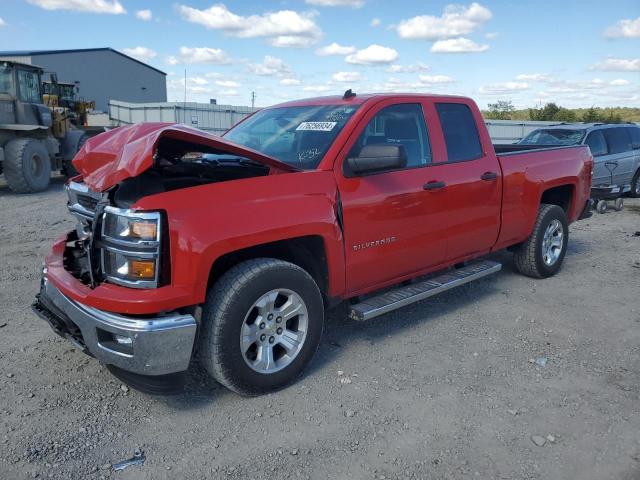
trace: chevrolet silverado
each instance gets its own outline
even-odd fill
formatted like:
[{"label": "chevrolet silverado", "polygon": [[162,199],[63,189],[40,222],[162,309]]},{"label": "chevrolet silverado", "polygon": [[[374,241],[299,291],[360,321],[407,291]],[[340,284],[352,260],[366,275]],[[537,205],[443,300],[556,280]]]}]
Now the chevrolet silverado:
[{"label": "chevrolet silverado", "polygon": [[196,356],[213,378],[239,394],[255,395],[279,389],[293,380],[310,361],[321,340],[325,310],[343,303],[353,320],[363,321],[498,271],[502,264],[481,258],[502,248],[512,250],[517,271],[540,279],[558,273],[566,253],[570,223],[589,213],[588,203],[593,161],[587,145],[523,150],[516,146],[493,146],[476,103],[465,97],[409,94],[356,95],[348,90],[345,95],[295,101],[260,110],[219,137],[181,125],[150,123],[120,127],[90,139],[72,162],[80,174],[67,184],[69,211],[78,219],[77,228],[57,239],[45,261],[40,291],[33,309],[59,333],[136,387],[162,390],[163,380],[181,377]]}]

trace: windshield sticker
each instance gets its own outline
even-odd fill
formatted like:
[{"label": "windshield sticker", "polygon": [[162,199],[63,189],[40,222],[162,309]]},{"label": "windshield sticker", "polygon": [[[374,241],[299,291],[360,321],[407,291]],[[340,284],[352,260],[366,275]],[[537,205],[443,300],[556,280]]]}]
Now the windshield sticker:
[{"label": "windshield sticker", "polygon": [[296,129],[296,131],[321,131],[328,132],[332,130],[337,124],[337,122],[302,122]]}]

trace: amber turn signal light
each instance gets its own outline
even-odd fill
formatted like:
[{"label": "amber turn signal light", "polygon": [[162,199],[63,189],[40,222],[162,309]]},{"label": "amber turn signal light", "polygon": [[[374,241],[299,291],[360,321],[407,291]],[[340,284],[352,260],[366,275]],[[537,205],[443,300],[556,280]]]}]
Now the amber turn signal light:
[{"label": "amber turn signal light", "polygon": [[136,279],[145,280],[151,280],[155,279],[155,260],[129,260],[129,276]]}]

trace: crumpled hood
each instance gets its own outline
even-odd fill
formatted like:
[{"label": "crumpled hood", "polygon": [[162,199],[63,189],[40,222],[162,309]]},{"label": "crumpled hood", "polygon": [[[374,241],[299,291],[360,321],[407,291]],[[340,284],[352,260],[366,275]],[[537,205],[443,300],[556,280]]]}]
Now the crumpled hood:
[{"label": "crumpled hood", "polygon": [[85,183],[93,190],[101,192],[106,190],[125,179],[139,175],[153,166],[153,158],[160,138],[168,138],[190,142],[250,159],[283,172],[297,171],[298,169],[278,160],[251,149],[187,126],[179,124],[161,123],[142,123],[113,129],[89,139],[73,159],[73,165],[81,174]]}]

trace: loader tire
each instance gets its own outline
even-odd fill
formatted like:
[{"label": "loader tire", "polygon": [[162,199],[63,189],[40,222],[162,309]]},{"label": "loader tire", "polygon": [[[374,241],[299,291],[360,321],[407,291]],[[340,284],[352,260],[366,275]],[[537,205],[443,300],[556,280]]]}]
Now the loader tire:
[{"label": "loader tire", "polygon": [[6,181],[10,189],[17,193],[31,193],[45,190],[49,186],[51,171],[51,162],[49,154],[44,145],[38,140],[31,138],[24,138],[11,140],[5,147],[5,159],[3,163],[3,169]]},{"label": "loader tire", "polygon": [[555,275],[560,269],[565,256],[569,237],[568,224],[564,210],[557,205],[541,204],[531,236],[514,250],[514,266],[522,274],[535,278],[545,278]]}]

